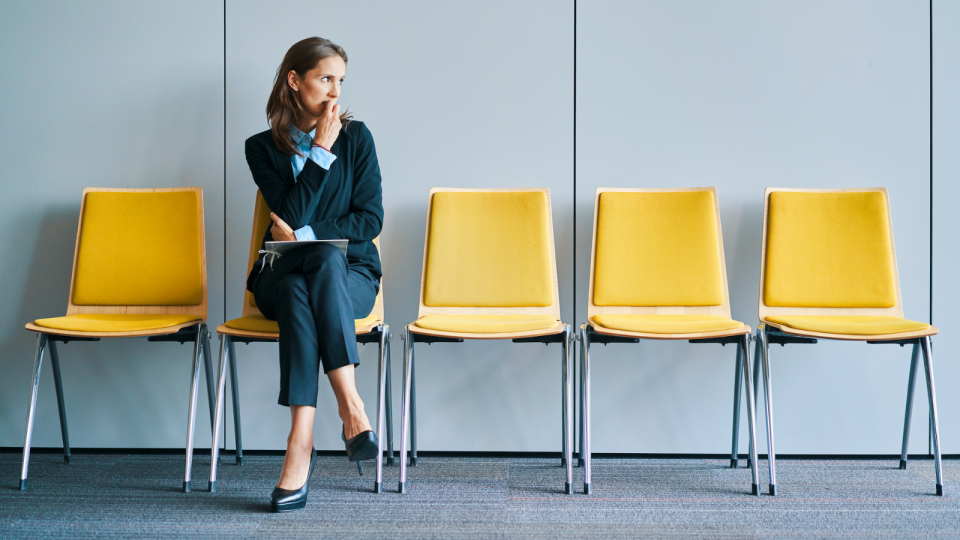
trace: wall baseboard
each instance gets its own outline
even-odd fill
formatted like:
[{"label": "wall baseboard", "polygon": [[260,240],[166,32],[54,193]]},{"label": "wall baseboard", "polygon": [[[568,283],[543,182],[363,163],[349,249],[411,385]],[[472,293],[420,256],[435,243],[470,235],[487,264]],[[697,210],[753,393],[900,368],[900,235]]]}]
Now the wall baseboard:
[{"label": "wall baseboard", "polygon": [[[485,451],[441,451],[419,450],[416,456],[430,458],[503,458],[560,459],[560,452],[507,452]],[[592,459],[675,459],[730,460],[730,454],[700,453],[592,453]],[[182,455],[185,450],[173,448],[71,448],[71,455]],[[886,460],[899,461],[900,454],[778,454],[777,460],[814,460],[825,461],[848,460],[866,460],[875,461]],[[243,452],[248,456],[284,456],[284,450],[262,450],[250,449]],[[35,447],[31,449],[31,454],[62,454],[62,447]],[[346,456],[345,451],[333,450],[318,450],[319,456]],[[22,447],[0,447],[0,454],[22,454]],[[933,459],[931,454],[909,454],[908,460],[918,460]],[[194,448],[194,456],[210,455],[210,448]],[[960,459],[960,454],[943,454],[942,459],[947,460]],[[220,452],[222,456],[234,456],[236,451],[227,449]],[[739,459],[748,459],[748,454],[739,454]],[[758,459],[767,459],[767,454],[760,453]],[[400,456],[399,451],[395,451],[394,456]],[[575,459],[579,457],[578,453],[573,453]]]}]

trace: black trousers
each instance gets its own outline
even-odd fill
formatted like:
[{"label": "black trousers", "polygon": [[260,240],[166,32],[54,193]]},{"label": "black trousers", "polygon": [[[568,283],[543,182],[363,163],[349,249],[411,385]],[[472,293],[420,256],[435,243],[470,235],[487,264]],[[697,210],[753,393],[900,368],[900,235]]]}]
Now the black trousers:
[{"label": "black trousers", "polygon": [[379,287],[378,282],[364,273],[350,269],[345,257],[339,249],[329,244],[316,244],[292,251],[275,260],[272,269],[268,263],[252,282],[252,290],[258,307],[266,318],[277,321],[279,326],[280,378],[279,404],[316,406],[321,362],[325,373],[350,364],[359,365],[354,319],[367,317],[373,308]]}]

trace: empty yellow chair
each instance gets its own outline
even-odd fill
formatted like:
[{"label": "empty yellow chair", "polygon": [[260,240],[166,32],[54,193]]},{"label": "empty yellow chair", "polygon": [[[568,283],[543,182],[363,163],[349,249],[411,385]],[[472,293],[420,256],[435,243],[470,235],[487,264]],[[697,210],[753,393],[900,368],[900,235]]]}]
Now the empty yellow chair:
[{"label": "empty yellow chair", "polygon": [[765,197],[758,328],[756,373],[762,364],[764,375],[771,495],[776,494],[775,458],[773,432],[771,376],[769,366],[769,344],[816,343],[818,339],[862,341],[873,344],[913,345],[908,389],[900,468],[906,469],[912,401],[919,351],[923,353],[933,431],[937,495],[942,495],[941,462],[930,336],[938,334],[938,329],[925,323],[905,319],[903,315],[887,189],[883,188],[840,189],[826,190],[767,188]]},{"label": "empty yellow chair", "polygon": [[[692,343],[736,344],[735,389],[731,467],[738,466],[739,389],[742,383],[752,392],[748,341],[751,327],[731,318],[716,188],[659,189],[599,188],[596,193],[588,303],[588,322],[581,326],[581,454],[585,471],[584,493],[591,492],[590,405],[590,346],[594,343],[639,343],[639,339],[688,340]],[[747,399],[750,434],[750,464],[753,476],[752,493],[758,495],[758,475],[756,466],[755,419],[754,405]]]},{"label": "empty yellow chair", "polygon": [[[401,449],[406,452],[409,431],[411,444],[411,467],[416,465],[416,421],[414,355],[414,343],[461,342],[466,339],[509,339],[522,343],[560,343],[562,347],[562,461],[566,466],[566,493],[572,493],[571,437],[570,355],[571,327],[561,323],[549,189],[543,188],[507,189],[468,189],[432,188],[429,197],[418,319],[406,327],[403,406],[401,418]],[[398,491],[406,491],[406,459],[403,455]]]},{"label": "empty yellow chair", "polygon": [[70,450],[56,342],[97,341],[103,338],[148,337],[149,341],[193,341],[193,369],[190,393],[184,489],[189,492],[196,404],[201,352],[205,363],[211,425],[213,421],[213,380],[209,349],[209,333],[206,329],[207,289],[202,190],[198,188],[146,189],[86,188],[83,193],[69,299],[66,316],[40,319],[26,325],[27,329],[38,334],[29,411],[27,420],[20,488],[26,489],[32,432],[43,352],[49,346],[59,408],[65,461],[70,463]]},{"label": "empty yellow chair", "polygon": [[[237,465],[242,465],[242,446],[236,362],[234,343],[279,342],[279,323],[263,316],[257,306],[253,294],[245,289],[242,316],[219,325],[217,329],[221,341],[219,377],[216,396],[215,432],[212,447],[212,461],[209,486],[210,492],[215,492],[219,450],[218,446],[223,409],[227,361],[230,369],[234,417]],[[392,403],[390,376],[390,331],[384,320],[382,281],[372,312],[365,318],[355,320],[357,343],[377,343],[379,348],[379,361],[377,419],[377,433],[381,445],[379,452],[374,490],[378,493],[382,492],[382,461],[384,434],[384,403],[385,407],[388,451],[388,464],[393,466]],[[256,199],[247,270],[248,275],[259,256],[261,243],[271,223],[270,210],[258,189]],[[374,242],[379,251],[379,242],[376,238]]]}]

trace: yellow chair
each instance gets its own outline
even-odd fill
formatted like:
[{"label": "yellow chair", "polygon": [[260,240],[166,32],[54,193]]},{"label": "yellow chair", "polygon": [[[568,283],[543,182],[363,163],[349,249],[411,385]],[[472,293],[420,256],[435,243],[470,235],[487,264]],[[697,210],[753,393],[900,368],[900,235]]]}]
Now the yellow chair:
[{"label": "yellow chair", "polygon": [[870,344],[913,345],[908,389],[900,468],[906,468],[913,393],[919,350],[923,352],[934,442],[937,495],[942,495],[941,462],[930,336],[938,334],[938,329],[925,323],[904,319],[899,284],[887,190],[883,188],[842,189],[825,190],[768,188],[765,197],[758,326],[756,347],[759,358],[755,370],[763,364],[771,496],[776,494],[771,381],[768,344],[816,343],[818,339],[865,341]]},{"label": "yellow chair", "polygon": [[206,329],[207,289],[202,189],[198,188],[130,189],[86,188],[83,193],[69,298],[66,316],[36,320],[26,325],[26,329],[38,333],[29,412],[27,417],[20,490],[26,489],[32,434],[41,366],[44,349],[49,346],[59,408],[65,463],[70,463],[70,448],[56,342],[98,341],[102,338],[148,337],[148,341],[193,341],[193,368],[190,392],[184,490],[189,491],[196,403],[201,351],[205,365],[212,426],[213,422],[213,380],[209,349],[209,333]]},{"label": "yellow chair", "polygon": [[[640,339],[687,340],[691,343],[736,344],[735,389],[731,467],[738,467],[739,390],[742,376],[749,396],[752,391],[749,351],[750,326],[731,319],[718,203],[715,187],[704,188],[660,189],[599,188],[596,193],[588,302],[588,322],[580,326],[581,356],[581,455],[585,472],[584,493],[591,493],[590,404],[590,346],[594,343],[639,343]],[[750,465],[753,477],[752,494],[758,495],[758,474],[756,466],[755,423],[754,404],[747,400],[750,435]]]},{"label": "yellow chair", "polygon": [[[411,467],[417,463],[414,343],[461,342],[465,339],[511,339],[516,343],[562,343],[562,462],[566,467],[566,493],[572,493],[571,445],[571,398],[569,345],[572,338],[571,327],[561,322],[549,190],[545,188],[508,189],[466,189],[432,188],[429,196],[418,320],[406,326],[403,406],[401,418],[401,449],[407,449],[408,419],[411,438]],[[401,459],[399,493],[406,492],[406,458]]]},{"label": "yellow chair", "polygon": [[[216,477],[219,454],[219,437],[223,411],[226,373],[225,365],[229,360],[236,446],[236,464],[242,465],[242,447],[237,373],[234,343],[270,343],[279,341],[279,328],[278,323],[263,316],[257,306],[253,294],[245,290],[242,316],[219,325],[217,329],[221,342],[219,376],[216,401],[215,429],[212,447],[212,461],[209,486],[211,492],[216,492]],[[377,432],[380,444],[374,491],[378,493],[382,492],[382,467],[384,420],[384,402],[386,407],[386,424],[389,466],[394,464],[393,450],[390,366],[390,328],[384,322],[383,293],[382,282],[372,312],[365,318],[355,320],[357,340],[360,344],[379,343],[378,401],[377,408]],[[271,223],[269,208],[258,189],[257,193],[247,269],[248,275],[259,256],[261,243]],[[376,238],[374,242],[379,251],[379,242]]]}]

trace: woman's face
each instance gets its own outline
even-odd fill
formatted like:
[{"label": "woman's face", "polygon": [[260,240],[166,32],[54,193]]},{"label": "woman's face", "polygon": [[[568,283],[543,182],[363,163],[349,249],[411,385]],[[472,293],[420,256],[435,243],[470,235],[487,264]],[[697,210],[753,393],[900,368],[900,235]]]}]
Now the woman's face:
[{"label": "woman's face", "polygon": [[292,69],[288,74],[288,83],[292,89],[298,93],[302,105],[311,116],[319,118],[330,100],[336,100],[341,92],[341,86],[345,78],[346,65],[341,57],[334,55],[321,60],[315,68],[308,70],[302,79]]}]

